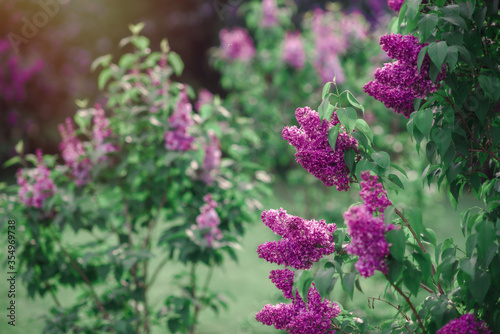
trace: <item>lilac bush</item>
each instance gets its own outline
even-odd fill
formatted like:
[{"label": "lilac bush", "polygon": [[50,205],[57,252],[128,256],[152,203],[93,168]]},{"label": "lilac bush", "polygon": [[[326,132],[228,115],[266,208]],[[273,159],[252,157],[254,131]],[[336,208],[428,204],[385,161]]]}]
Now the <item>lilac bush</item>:
[{"label": "lilac bush", "polygon": [[479,322],[475,319],[473,314],[464,314],[459,318],[451,321],[443,327],[437,331],[437,334],[487,334],[492,333],[487,327],[483,320]]}]

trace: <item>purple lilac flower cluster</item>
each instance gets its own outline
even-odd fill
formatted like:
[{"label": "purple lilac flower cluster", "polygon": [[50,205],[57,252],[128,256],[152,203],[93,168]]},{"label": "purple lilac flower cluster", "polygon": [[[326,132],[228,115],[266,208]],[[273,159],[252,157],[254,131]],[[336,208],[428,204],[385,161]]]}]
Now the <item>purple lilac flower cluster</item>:
[{"label": "purple lilac flower cluster", "polygon": [[204,159],[200,177],[202,181],[209,185],[213,184],[214,176],[217,172],[221,162],[221,158],[222,154],[220,148],[220,143],[218,139],[213,132],[209,132],[209,143],[205,147],[205,157]]},{"label": "purple lilac flower cluster", "polygon": [[[59,146],[66,165],[70,167],[73,176],[77,185],[82,186],[90,182],[90,171],[93,165],[84,147],[83,143],[76,135],[73,124],[70,118],[67,118],[65,125],[59,124],[59,131],[62,137],[62,141]],[[109,125],[109,119],[106,118],[104,111],[100,105],[96,104],[94,113],[93,124],[93,150],[99,152],[100,156],[98,162],[103,162],[107,160],[106,154],[118,151],[118,147],[110,143],[105,143],[104,140],[111,136],[112,132]]]},{"label": "purple lilac flower cluster", "polygon": [[43,163],[42,151],[39,148],[36,153],[37,155],[37,168],[35,169],[31,179],[34,180],[34,183],[30,183],[23,173],[22,169],[17,170],[17,182],[20,187],[19,190],[19,196],[22,203],[29,207],[41,208],[45,200],[55,194],[56,188],[50,176],[50,171]]},{"label": "purple lilac flower cluster", "polygon": [[193,226],[192,229],[198,229],[204,232],[203,236],[207,243],[207,247],[211,247],[214,240],[219,240],[222,238],[222,234],[218,226],[220,223],[220,219],[218,214],[215,209],[218,205],[212,198],[211,194],[206,194],[203,199],[207,203],[201,207],[200,214],[196,219],[197,226]]},{"label": "purple lilac flower cluster", "polygon": [[434,84],[430,79],[429,71],[431,62],[427,54],[422,64],[420,72],[418,71],[417,60],[419,52],[425,45],[419,43],[418,38],[412,35],[404,36],[400,34],[387,35],[381,36],[380,43],[382,48],[390,58],[397,60],[392,63],[386,63],[383,68],[377,69],[374,74],[375,80],[368,83],[363,87],[364,91],[378,100],[384,103],[387,108],[394,108],[396,113],[402,113],[407,119],[414,110],[413,103],[416,98],[424,98],[428,93],[432,93],[438,90],[439,85],[437,84],[445,78],[445,64],[438,75]]},{"label": "purple lilac flower cluster", "polygon": [[222,52],[224,57],[234,60],[248,61],[254,57],[255,53],[255,48],[253,43],[246,29],[240,28],[237,27],[231,30],[225,29],[221,30],[220,35]]},{"label": "purple lilac flower cluster", "polygon": [[282,291],[285,298],[290,299],[294,299],[292,290],[294,281],[294,275],[295,271],[292,271],[288,269],[279,269],[277,270],[271,270],[269,278],[274,283],[276,287]]},{"label": "purple lilac flower cluster", "polygon": [[351,40],[362,40],[367,38],[367,26],[362,15],[357,13],[346,15],[342,12],[336,13],[324,11],[316,8],[311,25],[311,29],[315,37],[315,58],[314,65],[324,84],[335,77],[337,83],[341,83],[345,82],[345,76],[344,71],[340,63],[339,57],[347,51]]},{"label": "purple lilac flower cluster", "polygon": [[62,123],[59,126],[59,131],[62,137],[62,141],[59,146],[65,163],[71,169],[76,185],[81,186],[87,184],[90,180],[90,171],[92,167],[92,163],[86,152],[83,144],[76,135],[74,129],[73,124],[70,118],[67,118],[65,127]]},{"label": "purple lilac flower cluster", "polygon": [[204,88],[199,92],[198,100],[195,104],[195,110],[199,112],[202,106],[206,104],[211,104],[213,100],[214,96],[211,92]]},{"label": "purple lilac flower cluster", "polygon": [[388,6],[393,10],[399,12],[402,6],[405,1],[406,0],[388,0]]},{"label": "purple lilac flower cluster", "polygon": [[104,162],[107,158],[105,154],[118,151],[118,147],[110,143],[105,143],[104,140],[111,136],[112,132],[110,125],[109,119],[105,117],[105,113],[103,109],[100,104],[96,104],[93,122],[94,122],[93,131],[94,146],[95,150],[101,152],[99,153],[103,155],[99,158],[99,162]]},{"label": "purple lilac flower cluster", "polygon": [[[296,290],[295,298],[289,298],[285,295],[286,298],[294,300],[291,304],[282,303],[277,305],[265,305],[263,309],[256,314],[256,320],[268,326],[273,326],[279,330],[285,330],[291,334],[301,334],[305,333],[312,334],[317,334],[336,333],[331,327],[331,319],[338,316],[340,312],[340,307],[335,303],[327,300],[323,300],[313,283],[308,292],[308,301],[306,305]],[[279,277],[274,274],[275,280],[273,281],[278,286],[291,290],[290,281],[290,274],[286,273],[279,276],[284,281],[279,281]],[[292,284],[293,286],[293,272],[291,272]]]},{"label": "purple lilac flower cluster", "polygon": [[262,27],[271,27],[275,26],[278,22],[277,12],[278,10],[276,2],[276,0],[263,0],[262,3],[262,15],[260,23]]},{"label": "purple lilac flower cluster", "polygon": [[314,220],[308,221],[302,218],[287,214],[286,210],[281,209],[279,210],[267,210],[262,213],[262,221],[275,233],[282,236],[282,240],[269,242],[259,245],[257,251],[259,258],[263,258],[269,262],[292,267],[296,269],[309,269],[313,263],[319,260],[322,256],[332,254],[335,250],[333,239],[333,234],[336,229],[335,223],[328,224],[323,220],[318,221]]},{"label": "purple lilac flower cluster", "polygon": [[301,127],[297,128],[296,126],[286,127],[282,132],[283,138],[296,148],[296,161],[310,173],[322,181],[324,185],[329,187],[335,185],[339,191],[345,190],[349,190],[349,171],[347,166],[344,161],[344,151],[351,149],[357,150],[357,141],[352,136],[345,132],[341,131],[338,136],[334,152],[328,141],[328,131],[339,122],[335,111],[333,114],[331,120],[321,122],[318,113],[308,107],[304,108],[298,108],[295,113],[297,120]]},{"label": "purple lilac flower cluster", "polygon": [[16,102],[20,102],[24,100],[26,96],[26,85],[31,78],[37,73],[41,71],[44,66],[44,62],[40,59],[38,59],[30,66],[24,66],[20,64],[19,57],[14,54],[10,54],[8,51],[11,47],[10,43],[8,39],[0,39],[0,54],[5,55],[9,55],[7,60],[2,61],[5,65],[0,68],[0,90],[2,94],[1,98],[5,100],[8,104]]},{"label": "purple lilac flower cluster", "polygon": [[[392,203],[387,199],[386,192],[378,181],[378,176],[372,176],[368,170],[360,174],[362,179],[360,195],[365,202],[361,205],[351,207],[348,211],[344,213],[344,217],[348,230],[348,234],[351,238],[351,243],[346,246],[346,251],[350,254],[360,257],[355,265],[361,276],[368,277],[373,275],[376,269],[386,274],[388,269],[386,262],[386,258],[389,254],[389,245],[385,238],[385,234],[390,230],[395,229],[395,226],[391,224],[385,226],[383,210]],[[373,214],[380,213],[375,217]]]},{"label": "purple lilac flower cluster", "polygon": [[306,57],[304,49],[304,43],[300,32],[292,33],[288,31],[284,39],[283,46],[282,57],[284,61],[296,69],[300,69],[304,66],[306,61]]},{"label": "purple lilac flower cluster", "polygon": [[459,318],[452,320],[446,325],[436,332],[439,334],[487,334],[492,333],[487,327],[484,321],[478,322],[474,318],[473,314],[465,314]]},{"label": "purple lilac flower cluster", "polygon": [[178,100],[174,113],[169,117],[170,126],[173,130],[165,132],[165,146],[167,150],[184,151],[193,150],[193,142],[195,138],[188,133],[189,128],[194,124],[194,122],[191,116],[192,106],[185,91],[181,91],[179,95],[179,102]]}]

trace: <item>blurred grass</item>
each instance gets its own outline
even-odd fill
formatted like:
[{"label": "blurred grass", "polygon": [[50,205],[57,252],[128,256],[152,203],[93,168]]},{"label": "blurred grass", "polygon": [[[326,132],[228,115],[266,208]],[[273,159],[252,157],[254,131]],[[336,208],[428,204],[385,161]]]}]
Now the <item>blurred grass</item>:
[{"label": "blurred grass", "polygon": [[[256,251],[258,245],[275,238],[274,234],[260,222],[260,213],[256,213],[254,224],[248,227],[246,235],[242,242],[243,249],[239,254],[239,264],[228,260],[213,272],[211,289],[228,296],[228,311],[221,309],[217,315],[210,310],[204,310],[200,315],[197,333],[204,334],[229,333],[235,334],[274,333],[280,332],[254,321],[255,314],[266,304],[278,304],[280,294],[268,278],[269,271],[278,267],[258,258]],[[314,188],[297,187],[292,184],[279,183],[274,189],[274,197],[265,202],[264,209],[278,208],[283,207],[288,213],[310,219],[324,219],[328,222],[336,222],[339,227],[343,225],[341,215],[352,204],[360,200],[357,194],[357,187],[346,193],[324,188],[314,179],[302,173],[302,181]],[[452,208],[447,198],[434,188],[421,188],[419,180],[412,183],[405,181],[407,188],[420,187],[423,216],[425,225],[435,230],[440,242],[447,238],[453,238],[459,248],[463,248],[464,242],[460,228],[460,213],[464,208],[480,204],[470,196],[461,201],[457,211]],[[0,334],[42,334],[43,320],[39,317],[55,305],[49,295],[42,298],[28,299],[26,290],[19,278],[16,283],[16,327],[7,325],[6,310],[9,300],[7,296],[8,287],[6,269],[2,268],[0,283],[0,309],[4,310],[1,315]],[[355,315],[366,316],[375,324],[394,315],[394,310],[383,302],[375,301],[373,311],[369,308],[367,297],[379,297],[397,304],[402,302],[389,296],[383,297],[385,283],[382,275],[377,275],[373,278],[360,280],[364,294],[356,291],[352,302],[342,289],[338,281],[330,299],[340,302],[347,311],[356,308]],[[174,275],[184,269],[182,264],[167,264],[150,291],[149,298],[152,307],[156,310],[162,306],[164,298],[170,291]],[[63,305],[70,305],[79,292],[68,288],[60,289],[58,296]],[[390,197],[399,201],[396,205],[409,208],[416,203],[413,197],[403,191],[397,196]],[[82,242],[82,238],[71,234],[67,234],[65,243]],[[208,268],[199,266],[199,281],[203,281]],[[155,327],[153,334],[165,333],[166,324],[162,323],[162,327]],[[0,249],[6,250],[6,236],[0,239]],[[151,268],[155,268],[160,258],[152,259]],[[421,293],[418,298],[424,298],[425,294]],[[433,250],[430,246],[429,250],[433,257]]]}]

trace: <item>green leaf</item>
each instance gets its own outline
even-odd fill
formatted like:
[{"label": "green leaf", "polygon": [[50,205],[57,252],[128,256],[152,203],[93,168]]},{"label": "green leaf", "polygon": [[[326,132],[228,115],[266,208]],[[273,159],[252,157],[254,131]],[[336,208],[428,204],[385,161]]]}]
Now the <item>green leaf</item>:
[{"label": "green leaf", "polygon": [[313,280],[311,271],[307,270],[299,270],[295,272],[294,279],[294,283],[292,288],[292,292],[298,290],[299,294],[303,300],[303,301],[307,302],[307,299],[309,288]]},{"label": "green leaf", "polygon": [[428,13],[430,14],[423,15],[418,24],[419,29],[420,33],[420,39],[423,43],[429,36],[431,36],[433,32],[436,27],[438,20],[438,15],[434,13]]},{"label": "green leaf", "polygon": [[395,229],[387,232],[386,237],[387,242],[390,244],[389,250],[391,255],[398,261],[403,261],[405,252],[406,240],[403,230],[399,229]]},{"label": "green leaf", "polygon": [[388,278],[391,283],[396,283],[401,275],[403,271],[404,267],[402,262],[398,261],[394,258],[389,258],[387,262],[388,262]]},{"label": "green leaf", "polygon": [[356,129],[363,133],[370,141],[371,143],[373,140],[373,134],[370,127],[369,126],[363,119],[357,119],[355,123],[355,129]]},{"label": "green leaf", "polygon": [[21,157],[19,156],[14,156],[6,161],[3,165],[4,168],[10,167],[10,166],[21,163]]},{"label": "green leaf", "polygon": [[491,284],[491,278],[489,274],[481,271],[477,271],[474,277],[470,282],[469,289],[472,295],[478,302],[480,304],[482,303],[488,291]]},{"label": "green leaf", "polygon": [[358,101],[354,95],[349,91],[347,91],[347,98],[350,104],[354,107],[360,109],[364,114],[364,108]]},{"label": "green leaf", "polygon": [[494,224],[490,221],[486,220],[482,220],[476,225],[476,229],[478,233],[477,242],[478,255],[479,259],[484,258],[488,250],[493,244],[495,240],[495,228]]},{"label": "green leaf", "polygon": [[437,238],[435,233],[432,229],[428,228],[425,228],[423,232],[424,236],[426,240],[436,247],[437,243]]},{"label": "green leaf", "polygon": [[434,127],[431,132],[431,137],[434,141],[437,146],[439,151],[441,155],[444,155],[446,152],[451,143],[451,131],[447,128],[443,129]]},{"label": "green leaf", "polygon": [[422,213],[420,209],[415,207],[406,211],[405,213],[408,213],[409,221],[410,225],[418,236],[420,236],[420,234],[424,232],[424,226],[422,222]]},{"label": "green leaf", "polygon": [[340,123],[338,123],[330,129],[328,135],[328,141],[333,151],[335,151],[336,143],[337,139],[340,129]]},{"label": "green leaf", "polygon": [[344,160],[350,172],[354,171],[353,170],[356,154],[354,150],[351,149],[349,150],[344,151]]},{"label": "green leaf", "polygon": [[396,164],[392,163],[391,162],[390,166],[396,169],[400,172],[407,178],[408,178],[408,176],[406,172],[403,168]]},{"label": "green leaf", "polygon": [[432,43],[428,45],[428,53],[431,60],[435,65],[438,69],[441,69],[444,61],[446,57],[448,51],[448,47],[445,41],[441,41],[436,43]]},{"label": "green leaf", "polygon": [[110,68],[106,68],[102,70],[103,71],[99,74],[98,81],[98,87],[100,90],[104,89],[104,88],[111,77],[112,77],[113,73],[112,69]]},{"label": "green leaf", "polygon": [[423,62],[428,51],[428,46],[426,46],[422,48],[419,53],[417,59],[418,72],[420,73],[420,70]]},{"label": "green leaf", "polygon": [[346,107],[348,108],[343,108],[337,109],[337,116],[341,124],[343,124],[349,132],[352,132],[355,126],[357,118],[357,114],[355,110],[350,107]]},{"label": "green leaf", "polygon": [[458,26],[466,31],[468,30],[467,24],[463,18],[459,16],[444,16],[443,19],[453,25]]},{"label": "green leaf", "polygon": [[449,71],[452,71],[455,67],[458,61],[458,48],[455,46],[453,45],[448,47],[448,50],[446,58],[446,63],[448,63],[449,67]]},{"label": "green leaf", "polygon": [[404,186],[400,179],[397,175],[393,174],[389,174],[388,177],[389,180],[394,183],[402,189],[404,189]]},{"label": "green leaf", "polygon": [[383,151],[379,152],[376,152],[371,155],[371,157],[377,165],[383,168],[383,169],[387,169],[390,165],[390,157],[388,153]]},{"label": "green leaf", "polygon": [[317,272],[315,277],[314,280],[315,286],[321,296],[322,297],[326,297],[328,294],[333,288],[333,280],[332,280],[334,272],[335,272],[335,268],[331,268],[325,269],[321,269]]},{"label": "green leaf", "polygon": [[121,57],[119,62],[119,66],[124,69],[131,69],[134,64],[139,59],[139,55],[135,54],[126,54]]},{"label": "green leaf", "polygon": [[108,67],[110,64],[112,59],[112,55],[111,54],[107,54],[99,57],[95,59],[91,65],[91,71],[94,72],[99,65],[102,65],[104,67]]},{"label": "green leaf", "polygon": [[324,85],[322,93],[322,100],[325,100],[326,99],[328,94],[329,94],[332,83],[333,82],[328,82]]},{"label": "green leaf", "polygon": [[464,18],[472,19],[472,15],[473,17],[475,3],[473,4],[470,0],[468,1],[462,2],[458,4],[460,9],[460,12],[461,16],[466,17]]},{"label": "green leaf", "polygon": [[492,102],[497,102],[500,97],[500,79],[489,76],[481,75],[478,79],[480,85],[488,97],[489,97],[494,101]]},{"label": "green leaf", "polygon": [[129,29],[133,35],[137,35],[142,31],[145,26],[145,23],[143,22],[141,22],[135,25],[131,24],[129,25]]},{"label": "green leaf", "polygon": [[460,264],[460,269],[472,278],[475,276],[475,270],[476,260],[477,260],[475,256],[471,258],[465,258],[460,261],[459,266]]},{"label": "green leaf", "polygon": [[332,93],[328,94],[326,99],[324,99],[318,108],[318,113],[321,121],[326,120],[330,120],[334,110],[334,107],[330,104],[329,99],[329,98],[331,94]]},{"label": "green leaf", "polygon": [[15,146],[15,152],[20,155],[24,154],[23,153],[24,148],[24,144],[23,140],[20,140]]},{"label": "green leaf", "polygon": [[184,68],[184,64],[180,56],[176,53],[172,51],[168,53],[167,58],[169,65],[170,63],[172,67],[174,71],[174,73],[178,76],[180,76],[182,73]]},{"label": "green leaf", "polygon": [[413,296],[417,296],[420,286],[420,284],[422,280],[422,272],[411,267],[404,269],[403,272],[403,281],[405,286],[409,289]]},{"label": "green leaf", "polygon": [[415,124],[425,137],[428,138],[434,119],[434,115],[432,109],[423,109],[418,111],[417,111],[415,117],[414,115],[414,120]]},{"label": "green leaf", "polygon": [[342,276],[342,286],[345,292],[350,296],[350,297],[352,301],[353,296],[354,286],[355,277],[356,277],[355,273],[348,273]]},{"label": "green leaf", "polygon": [[131,39],[131,43],[139,50],[143,52],[145,52],[148,47],[149,47],[149,43],[150,43],[148,38],[144,36],[133,36]]}]

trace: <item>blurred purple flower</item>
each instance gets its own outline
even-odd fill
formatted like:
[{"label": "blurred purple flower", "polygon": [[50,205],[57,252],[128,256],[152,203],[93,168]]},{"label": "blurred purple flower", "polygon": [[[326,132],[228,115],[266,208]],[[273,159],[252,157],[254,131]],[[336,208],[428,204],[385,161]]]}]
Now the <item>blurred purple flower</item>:
[{"label": "blurred purple flower", "polygon": [[[34,174],[29,177],[30,180],[26,179],[21,168],[17,172],[17,182],[20,187],[18,192],[21,202],[28,207],[41,208],[46,199],[53,196],[56,190],[56,188],[50,176],[50,171],[43,163],[43,157],[42,152],[39,148],[36,152],[37,158],[37,167],[33,170]],[[33,184],[29,181],[34,181]]]},{"label": "blurred purple flower", "polygon": [[333,234],[336,229],[335,223],[327,224],[324,220],[316,221],[315,219],[308,221],[302,218],[290,215],[282,208],[279,210],[267,210],[263,212],[261,217],[263,222],[275,233],[282,236],[282,240],[278,241],[269,242],[259,245],[257,251],[259,258],[263,258],[269,262],[292,267],[296,269],[309,269],[313,263],[319,260],[322,256],[331,254],[335,251],[333,239]]},{"label": "blurred purple flower", "polygon": [[103,162],[107,159],[105,154],[113,152],[118,151],[118,147],[110,143],[104,143],[104,140],[109,137],[113,133],[109,126],[109,119],[105,118],[105,113],[103,109],[100,104],[96,104],[95,108],[95,112],[93,122],[94,122],[93,131],[94,145],[94,149],[104,155],[99,158],[99,162]]},{"label": "blurred purple flower", "polygon": [[220,144],[218,139],[213,132],[209,132],[209,143],[205,147],[205,155],[204,159],[200,178],[204,182],[209,185],[213,184],[214,176],[217,172],[219,168],[221,161],[221,155]]},{"label": "blurred purple flower", "polygon": [[213,100],[214,96],[211,92],[204,88],[202,89],[201,89],[199,93],[198,100],[195,104],[195,110],[199,112],[202,106],[206,104],[211,104]]},{"label": "blurred purple flower", "polygon": [[253,58],[255,54],[255,48],[251,39],[246,29],[236,27],[232,30],[225,29],[221,30],[220,35],[221,43],[221,47],[224,57],[235,60],[247,61]]},{"label": "blurred purple flower", "polygon": [[87,184],[90,180],[90,171],[92,167],[91,161],[87,156],[82,142],[77,137],[74,130],[73,124],[70,118],[66,118],[66,127],[62,124],[59,125],[59,131],[62,137],[62,141],[59,146],[65,163],[71,169],[76,185],[81,186]]},{"label": "blurred purple flower", "polygon": [[437,334],[487,334],[491,333],[484,321],[478,322],[474,318],[473,314],[464,314],[460,318],[452,320],[447,324],[443,327],[437,331]]},{"label": "blurred purple flower", "polygon": [[220,223],[220,218],[215,209],[218,205],[212,198],[212,194],[206,194],[203,199],[207,203],[200,209],[201,213],[196,217],[197,226],[193,226],[192,230],[193,229],[198,229],[203,232],[203,236],[207,243],[207,247],[212,247],[213,240],[220,240],[222,237],[222,233],[218,227]]},{"label": "blurred purple flower", "polygon": [[405,1],[406,0],[388,0],[388,6],[393,10],[399,12],[401,7]]},{"label": "blurred purple flower", "polygon": [[321,123],[318,113],[308,107],[304,108],[298,108],[295,113],[300,129],[295,126],[285,128],[282,132],[283,138],[296,148],[296,161],[305,169],[314,176],[321,180],[326,187],[335,186],[340,191],[349,189],[349,170],[344,160],[344,151],[351,149],[357,150],[357,141],[350,135],[343,131],[339,132],[336,143],[335,151],[333,151],[328,141],[328,131],[339,122],[335,111],[330,120],[325,120]]},{"label": "blurred purple flower", "polygon": [[181,91],[179,94],[179,99],[176,105],[174,113],[169,117],[170,126],[173,130],[165,132],[165,146],[167,150],[185,151],[194,149],[192,143],[195,138],[188,133],[189,128],[194,124],[194,122],[191,116],[192,110],[192,106],[185,91]]},{"label": "blurred purple flower", "polygon": [[287,32],[283,44],[282,59],[296,69],[300,69],[304,66],[306,61],[306,57],[304,47],[304,43],[300,32],[293,33]]},{"label": "blurred purple flower", "polygon": [[262,15],[260,23],[262,27],[272,27],[278,24],[278,20],[277,13],[278,9],[277,7],[276,0],[262,0]]}]

